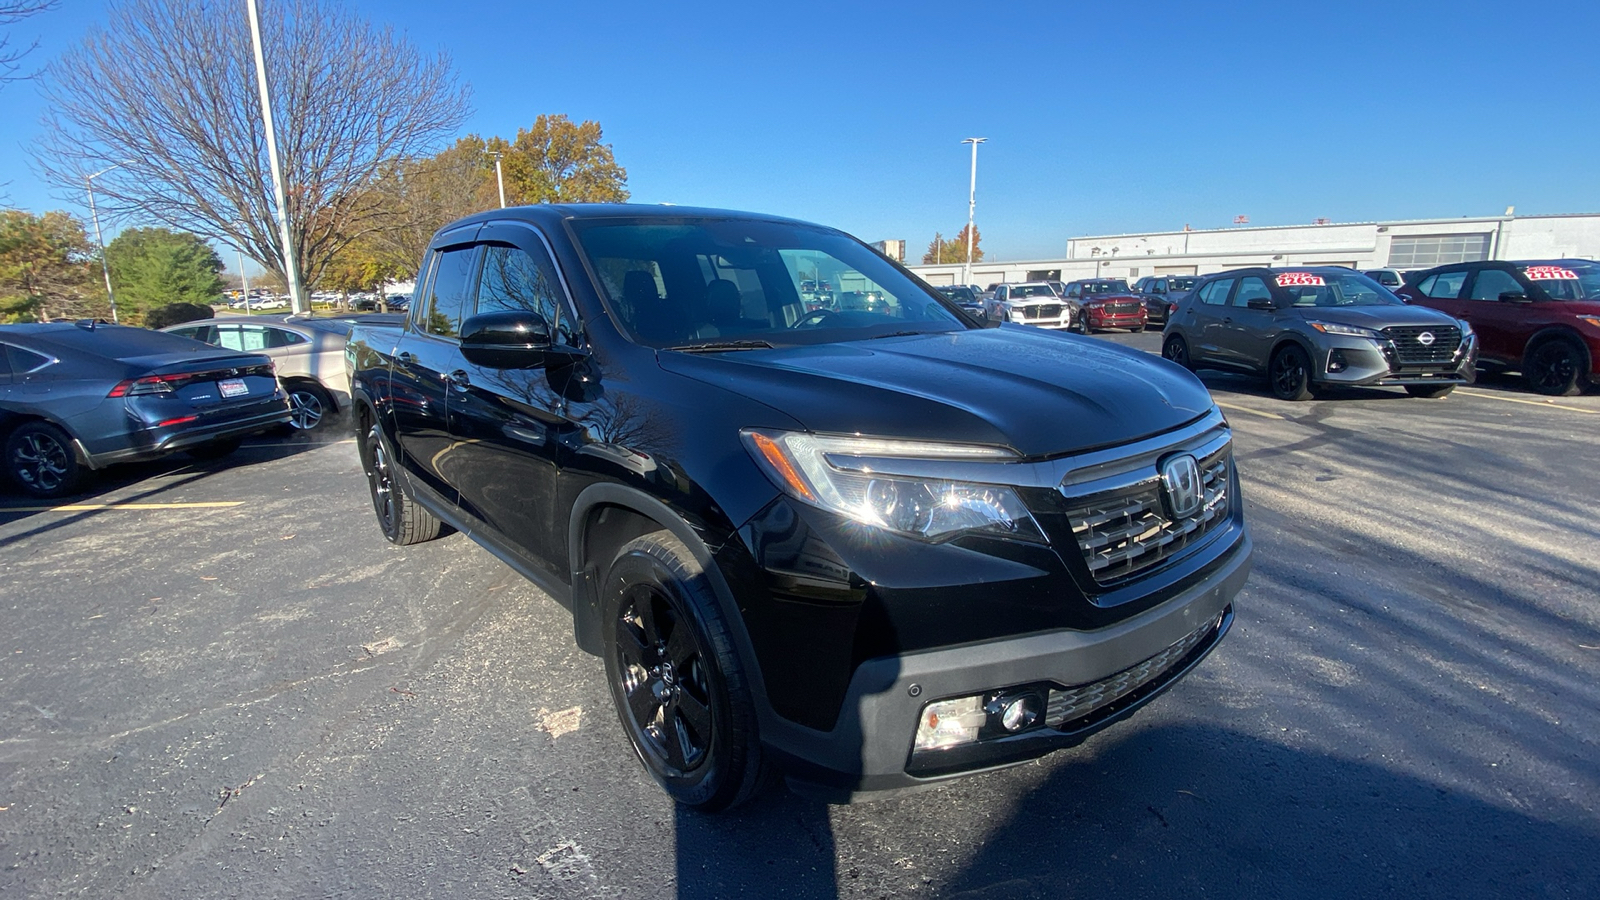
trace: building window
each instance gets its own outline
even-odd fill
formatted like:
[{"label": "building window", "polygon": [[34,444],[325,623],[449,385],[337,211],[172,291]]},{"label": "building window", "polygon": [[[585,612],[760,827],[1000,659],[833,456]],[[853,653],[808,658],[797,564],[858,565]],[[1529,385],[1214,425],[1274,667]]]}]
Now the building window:
[{"label": "building window", "polygon": [[1488,258],[1488,252],[1491,235],[1487,233],[1392,237],[1388,263],[1390,268],[1403,269],[1423,269],[1441,265],[1484,260]]}]

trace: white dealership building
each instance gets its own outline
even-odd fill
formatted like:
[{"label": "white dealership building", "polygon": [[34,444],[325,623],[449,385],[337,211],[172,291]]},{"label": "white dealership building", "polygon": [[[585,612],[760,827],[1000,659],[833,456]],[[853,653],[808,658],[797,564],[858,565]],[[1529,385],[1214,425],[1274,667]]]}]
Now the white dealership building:
[{"label": "white dealership building", "polygon": [[[1245,266],[1343,265],[1358,269],[1392,268],[1406,271],[1454,262],[1494,259],[1600,258],[1600,214],[1517,216],[1509,208],[1506,215],[1493,217],[1226,228],[1083,237],[1067,240],[1065,258],[1006,262],[986,260],[973,264],[970,282],[984,287],[992,283],[1101,277],[1133,279],[1158,274],[1205,274]],[[932,284],[953,284],[962,281],[961,264],[917,265],[909,267]]]}]

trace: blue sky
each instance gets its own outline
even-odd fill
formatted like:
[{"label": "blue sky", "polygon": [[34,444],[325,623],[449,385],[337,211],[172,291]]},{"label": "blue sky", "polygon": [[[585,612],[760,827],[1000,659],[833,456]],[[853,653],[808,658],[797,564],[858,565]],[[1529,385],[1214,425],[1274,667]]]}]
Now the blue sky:
[{"label": "blue sky", "polygon": [[[1519,214],[1599,211],[1600,57],[1591,47],[1600,7],[1592,2],[1102,3],[570,3],[353,0],[368,17],[395,25],[423,48],[447,50],[473,90],[473,114],[462,131],[509,136],[543,112],[599,121],[629,177],[634,200],[762,210],[839,226],[865,239],[907,238],[917,259],[937,230],[950,236],[965,223],[969,153],[961,139],[980,135],[977,222],[991,259],[1058,257],[1072,235],[1225,226],[1241,213],[1257,225],[1496,214],[1515,203]],[[53,196],[30,171],[28,152],[43,105],[32,85],[19,82],[0,91],[0,192],[14,207],[81,211],[81,198]],[[47,62],[104,15],[105,0],[69,0],[63,8],[11,27],[15,39],[41,41],[31,64]]]}]

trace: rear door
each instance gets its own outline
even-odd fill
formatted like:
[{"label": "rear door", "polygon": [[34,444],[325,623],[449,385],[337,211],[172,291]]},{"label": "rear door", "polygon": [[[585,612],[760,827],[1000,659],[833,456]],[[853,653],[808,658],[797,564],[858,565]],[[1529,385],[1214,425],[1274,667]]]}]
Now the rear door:
[{"label": "rear door", "polygon": [[412,317],[395,349],[390,386],[395,432],[403,464],[413,479],[434,493],[445,505],[454,505],[458,499],[456,484],[461,459],[451,441],[449,421],[451,388],[448,379],[462,369],[458,336],[464,308],[468,308],[476,283],[480,249],[468,240],[478,232],[475,226],[452,243],[436,247],[430,258],[428,287],[413,305]]},{"label": "rear door", "polygon": [[1226,348],[1225,329],[1231,325],[1227,302],[1236,280],[1232,278],[1224,278],[1209,283],[1203,288],[1197,301],[1188,305],[1189,314],[1194,318],[1188,329],[1196,344],[1191,350],[1191,358],[1197,362],[1232,363]]},{"label": "rear door", "polygon": [[[556,358],[548,368],[502,369],[479,366],[462,359],[463,372],[451,380],[450,420],[462,512],[486,523],[514,549],[556,577],[566,578],[566,518],[556,515],[562,448],[577,444],[571,406],[586,410],[587,404],[569,402],[561,395],[573,368]],[[481,232],[482,262],[473,308],[478,313],[525,310],[539,313],[550,327],[553,344],[571,347],[580,341],[575,325],[576,317],[545,240],[530,225],[492,222]]]}]

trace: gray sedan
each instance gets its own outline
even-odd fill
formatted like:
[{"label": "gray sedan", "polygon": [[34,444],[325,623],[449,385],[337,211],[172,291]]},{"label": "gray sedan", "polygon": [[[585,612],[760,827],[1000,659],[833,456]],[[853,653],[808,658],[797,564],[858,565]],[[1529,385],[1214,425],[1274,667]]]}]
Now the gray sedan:
[{"label": "gray sedan", "polygon": [[1210,368],[1265,374],[1274,395],[1285,400],[1309,400],[1317,388],[1327,386],[1399,386],[1416,397],[1440,398],[1473,379],[1478,340],[1467,323],[1435,310],[1407,305],[1363,274],[1339,266],[1299,269],[1239,269],[1206,277],[1178,306],[1164,330],[1163,356],[1191,369]]}]

